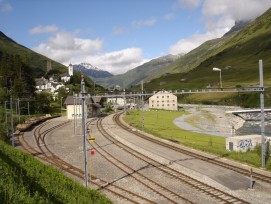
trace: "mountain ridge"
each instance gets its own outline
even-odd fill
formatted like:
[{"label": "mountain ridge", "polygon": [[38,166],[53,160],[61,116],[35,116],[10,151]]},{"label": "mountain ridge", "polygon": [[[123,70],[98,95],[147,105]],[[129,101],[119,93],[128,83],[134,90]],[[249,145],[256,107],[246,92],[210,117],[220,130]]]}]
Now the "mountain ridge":
[{"label": "mountain ridge", "polygon": [[92,78],[103,78],[112,76],[114,75],[109,72],[101,69],[100,69],[97,67],[92,65],[92,64],[84,62],[85,63],[75,64],[73,66],[74,70],[76,70],[87,75],[88,76]]}]

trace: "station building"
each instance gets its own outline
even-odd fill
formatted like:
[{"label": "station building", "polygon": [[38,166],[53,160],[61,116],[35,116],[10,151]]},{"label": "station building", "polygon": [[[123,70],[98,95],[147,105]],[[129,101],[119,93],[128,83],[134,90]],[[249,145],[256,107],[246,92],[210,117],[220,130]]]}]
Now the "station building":
[{"label": "station building", "polygon": [[[82,118],[82,99],[78,97],[68,96],[65,100],[64,105],[66,105],[67,115],[67,119]],[[93,96],[92,97],[86,98],[85,103],[86,101],[86,105],[87,117],[92,117],[96,116],[100,114],[101,105],[99,104],[101,100],[101,97]]]}]

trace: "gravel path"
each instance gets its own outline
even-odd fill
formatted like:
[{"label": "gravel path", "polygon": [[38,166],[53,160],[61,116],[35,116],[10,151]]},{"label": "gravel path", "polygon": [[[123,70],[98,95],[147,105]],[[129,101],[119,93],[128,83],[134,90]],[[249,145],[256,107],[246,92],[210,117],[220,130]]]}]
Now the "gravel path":
[{"label": "gravel path", "polygon": [[204,134],[220,136],[224,137],[228,137],[232,136],[233,128],[235,130],[239,129],[243,125],[245,121],[239,117],[232,114],[226,114],[226,111],[235,110],[240,109],[240,107],[218,106],[186,105],[182,105],[185,111],[190,112],[190,114],[180,117],[174,120],[174,124],[183,129]]}]

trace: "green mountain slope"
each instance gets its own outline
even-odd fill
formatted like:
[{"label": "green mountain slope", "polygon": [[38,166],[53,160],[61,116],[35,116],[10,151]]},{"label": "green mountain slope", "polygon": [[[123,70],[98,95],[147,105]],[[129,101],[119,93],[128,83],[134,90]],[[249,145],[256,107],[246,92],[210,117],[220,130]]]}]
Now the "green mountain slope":
[{"label": "green mountain slope", "polygon": [[33,72],[32,74],[36,77],[41,75],[45,73],[47,68],[46,67],[47,60],[51,60],[52,64],[52,68],[61,72],[65,72],[67,68],[63,65],[46,57],[35,52],[17,43],[13,40],[0,31],[0,52],[2,53],[6,53],[10,55],[19,55],[23,61],[31,67]]},{"label": "green mountain slope", "polygon": [[195,87],[202,88],[209,86],[217,86],[219,82],[219,73],[211,70],[214,66],[222,69],[222,75],[223,87],[230,87],[239,85],[244,86],[251,85],[255,85],[259,83],[259,72],[258,63],[259,59],[262,59],[264,63],[264,84],[271,84],[271,69],[270,71],[271,61],[270,55],[271,51],[271,8],[265,13],[259,17],[244,28],[239,33],[229,36],[225,36],[221,39],[217,39],[206,43],[177,60],[164,71],[169,72],[173,73],[173,74],[155,79],[144,86],[149,89],[154,89],[158,87],[161,89],[170,89],[191,88]]},{"label": "green mountain slope", "polygon": [[195,68],[196,67],[205,60],[219,52],[219,48],[228,43],[230,39],[234,37],[236,33],[237,33],[245,27],[249,22],[237,22],[233,28],[227,33],[222,37],[220,38],[207,41],[201,45],[183,56],[170,65],[160,73],[156,76],[160,76],[166,73],[182,73],[187,72]]},{"label": "green mountain slope", "polygon": [[160,72],[166,67],[176,60],[179,56],[172,55],[169,55],[155,59],[152,60],[144,64],[126,72],[126,73],[109,77],[103,78],[99,78],[95,79],[96,83],[101,85],[105,87],[111,87],[117,85],[122,86],[120,87],[125,87],[129,88],[137,84],[142,80],[146,81],[150,80],[153,76]]}]

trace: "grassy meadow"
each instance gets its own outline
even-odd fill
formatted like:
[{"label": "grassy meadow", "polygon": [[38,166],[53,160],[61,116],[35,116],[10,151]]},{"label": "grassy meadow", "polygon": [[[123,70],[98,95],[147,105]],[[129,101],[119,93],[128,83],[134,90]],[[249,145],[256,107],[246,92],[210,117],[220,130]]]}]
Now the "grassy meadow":
[{"label": "grassy meadow", "polygon": [[[261,167],[261,150],[257,149],[253,151],[241,152],[230,152],[226,150],[226,141],[224,137],[215,136],[204,134],[197,133],[184,130],[176,126],[173,122],[174,119],[180,117],[185,114],[189,114],[187,112],[155,110],[149,111],[144,111],[144,131],[148,133],[152,134],[158,137],[178,143],[182,144],[189,147],[214,154],[220,156],[236,160],[257,167]],[[133,110],[126,113],[124,120],[132,126],[138,129],[142,129],[142,111]],[[271,170],[271,163],[269,159],[266,164],[267,169]]]}]

